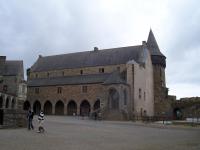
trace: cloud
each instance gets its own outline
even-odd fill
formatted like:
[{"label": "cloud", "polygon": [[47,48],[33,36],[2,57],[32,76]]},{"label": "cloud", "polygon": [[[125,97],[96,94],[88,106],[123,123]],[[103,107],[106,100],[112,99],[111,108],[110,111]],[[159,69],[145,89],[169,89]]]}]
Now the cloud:
[{"label": "cloud", "polygon": [[[177,91],[173,87],[177,84],[186,83],[190,85],[198,86],[200,82],[198,77],[200,74],[198,67],[200,63],[198,59],[200,55],[200,47],[199,43],[200,35],[200,29],[198,26],[200,23],[200,12],[198,0],[162,0],[109,0],[78,0],[74,1],[68,0],[21,0],[20,2],[17,0],[0,0],[0,55],[5,55],[10,59],[23,59],[25,64],[25,68],[30,67],[36,60],[39,54],[44,55],[51,55],[58,54],[81,51],[91,50],[96,46],[100,48],[108,48],[142,44],[141,41],[146,40],[151,26],[161,50],[167,57],[167,81],[170,91]],[[172,94],[177,93],[171,92]]]}]

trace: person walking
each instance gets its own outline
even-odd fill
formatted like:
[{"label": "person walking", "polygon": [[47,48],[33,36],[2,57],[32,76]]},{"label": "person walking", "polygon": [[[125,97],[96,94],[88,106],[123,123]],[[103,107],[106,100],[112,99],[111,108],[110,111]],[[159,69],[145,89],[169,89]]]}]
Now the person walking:
[{"label": "person walking", "polygon": [[38,131],[36,132],[40,133],[43,133],[45,131],[43,126],[44,120],[44,114],[42,110],[41,110],[39,115],[38,118],[39,125],[38,126]]},{"label": "person walking", "polygon": [[32,121],[33,121],[34,113],[31,109],[30,107],[27,114],[28,124],[28,130],[32,130],[30,129],[34,130],[34,127]]}]

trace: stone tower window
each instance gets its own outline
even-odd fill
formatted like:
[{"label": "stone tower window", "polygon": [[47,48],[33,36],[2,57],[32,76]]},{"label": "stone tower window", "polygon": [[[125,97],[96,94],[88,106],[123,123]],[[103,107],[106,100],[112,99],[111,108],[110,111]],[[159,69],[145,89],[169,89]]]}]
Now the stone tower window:
[{"label": "stone tower window", "polygon": [[57,92],[59,94],[63,93],[62,92],[62,87],[58,87]]},{"label": "stone tower window", "polygon": [[127,105],[127,92],[124,88],[124,92],[123,90],[124,94],[124,105]]},{"label": "stone tower window", "polygon": [[38,94],[39,94],[39,88],[35,88],[35,93]]},{"label": "stone tower window", "polygon": [[139,90],[139,98],[140,100],[142,96],[141,95],[142,91],[140,87]]},{"label": "stone tower window", "polygon": [[104,68],[99,68],[99,73],[104,73]]},{"label": "stone tower window", "polygon": [[87,93],[87,86],[82,86],[82,91],[83,93]]}]

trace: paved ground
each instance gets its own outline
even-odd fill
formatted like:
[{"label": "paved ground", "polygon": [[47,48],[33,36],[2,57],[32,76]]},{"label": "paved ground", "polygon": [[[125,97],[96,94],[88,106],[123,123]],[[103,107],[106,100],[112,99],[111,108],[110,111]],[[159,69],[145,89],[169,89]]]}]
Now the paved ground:
[{"label": "paved ground", "polygon": [[0,129],[0,150],[200,150],[200,129],[168,129],[156,127],[150,127],[142,126],[138,124],[131,122],[124,122],[102,121],[82,120],[77,118],[48,116],[45,123],[46,133],[42,134],[38,133],[35,131],[29,131],[26,129]]}]

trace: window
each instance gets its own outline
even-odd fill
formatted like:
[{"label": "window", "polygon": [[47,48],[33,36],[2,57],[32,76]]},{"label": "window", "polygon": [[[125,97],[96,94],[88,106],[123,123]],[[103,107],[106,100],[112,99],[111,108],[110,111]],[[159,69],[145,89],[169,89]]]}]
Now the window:
[{"label": "window", "polygon": [[104,68],[99,68],[99,73],[104,73]]},{"label": "window", "polygon": [[62,75],[63,77],[65,75],[63,70]]},{"label": "window", "polygon": [[124,105],[127,105],[127,93],[125,89],[124,92]]},{"label": "window", "polygon": [[7,85],[3,85],[3,91],[6,92],[7,92],[8,86]]},{"label": "window", "polygon": [[58,94],[62,93],[62,87],[58,87],[57,92]]},{"label": "window", "polygon": [[160,68],[160,77],[162,77],[162,68]]},{"label": "window", "polygon": [[144,91],[144,100],[146,100],[146,93]]},{"label": "window", "polygon": [[38,78],[38,74],[35,74],[35,77]]},{"label": "window", "polygon": [[117,70],[118,71],[120,72],[120,67],[118,65]]},{"label": "window", "polygon": [[141,93],[142,91],[139,87],[139,99],[141,99]]},{"label": "window", "polygon": [[38,94],[39,94],[39,88],[35,88],[35,93]]},{"label": "window", "polygon": [[83,74],[83,70],[80,70],[80,74],[82,75]]},{"label": "window", "polygon": [[87,93],[87,86],[82,86],[82,91],[83,93]]},{"label": "window", "polygon": [[48,73],[47,73],[47,74],[48,79],[50,74]]}]

